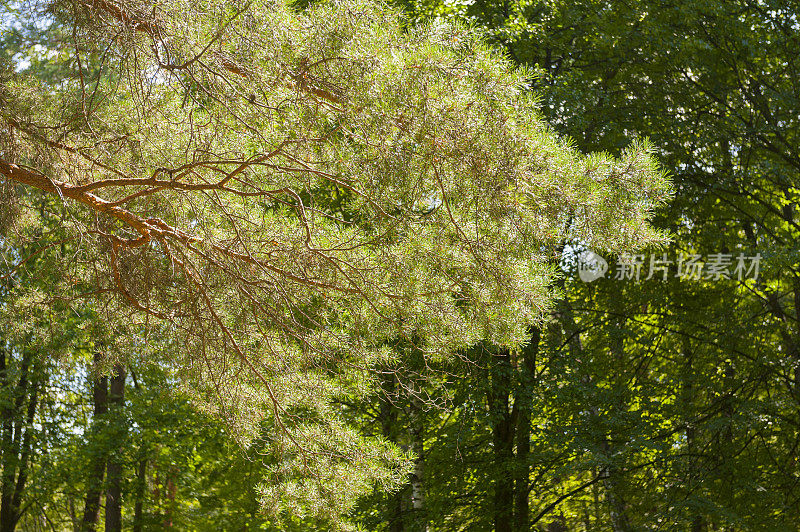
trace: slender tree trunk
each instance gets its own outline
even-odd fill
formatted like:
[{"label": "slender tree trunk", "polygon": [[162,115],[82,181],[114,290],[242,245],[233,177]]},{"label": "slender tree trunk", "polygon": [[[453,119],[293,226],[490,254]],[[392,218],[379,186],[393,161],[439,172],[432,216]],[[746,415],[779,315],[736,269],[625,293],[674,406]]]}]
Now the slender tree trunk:
[{"label": "slender tree trunk", "polygon": [[[90,475],[87,479],[87,492],[85,500],[81,531],[86,532],[94,532],[97,527],[102,496],[104,475],[106,466],[103,452],[96,452],[91,465]],[[94,381],[92,390],[93,412],[92,432],[96,435],[101,429],[102,419],[108,409],[108,379],[105,375]],[[95,368],[101,362],[101,354],[97,351],[94,355]]]},{"label": "slender tree trunk", "polygon": [[[29,451],[25,446],[30,446],[30,431],[26,429],[26,421],[30,416],[29,428],[35,410],[36,402],[36,393],[35,388],[28,406],[28,417],[22,414],[30,385],[29,374],[33,354],[29,351],[23,351],[20,363],[20,378],[9,399],[10,406],[3,408],[3,426],[2,443],[3,451],[2,468],[2,493],[0,497],[0,532],[14,532],[19,518],[19,504],[21,500],[21,492],[16,491],[24,489]],[[2,368],[2,383],[8,392],[11,385],[7,372],[6,361],[4,356]]]},{"label": "slender tree trunk", "polygon": [[175,469],[170,468],[167,473],[165,484],[165,493],[167,501],[167,510],[163,522],[163,528],[171,528],[173,525],[173,513],[175,504],[176,492],[177,490],[173,480],[175,473]]},{"label": "slender tree trunk", "polygon": [[[610,509],[612,526],[614,532],[627,532],[631,530],[631,526],[629,520],[625,502],[620,495],[619,480],[619,472],[617,468],[613,466],[609,466],[605,471],[606,479],[604,483],[606,494]],[[611,449],[606,441],[601,448],[607,457],[611,455]]]},{"label": "slender tree trunk", "polygon": [[146,452],[143,448],[138,464],[136,479],[135,504],[134,509],[133,532],[142,532],[143,520],[143,505],[145,496],[146,478],[147,463]]},{"label": "slender tree trunk", "polygon": [[510,352],[504,350],[494,357],[491,366],[491,380],[488,401],[492,423],[495,474],[493,500],[493,516],[495,532],[511,532],[513,524],[514,490],[514,480],[509,470],[513,457],[514,431],[514,420],[509,408],[511,376]]},{"label": "slender tree trunk", "polygon": [[520,532],[527,532],[529,528],[529,503],[528,498],[530,467],[528,463],[530,448],[530,411],[520,411],[517,421],[516,434],[516,455],[514,497],[514,530]]},{"label": "slender tree trunk", "polygon": [[10,493],[13,482],[12,461],[12,455],[16,454],[13,449],[13,428],[14,414],[12,406],[12,388],[8,372],[8,363],[6,350],[4,348],[0,354],[0,376],[3,392],[6,397],[2,409],[2,484],[0,488],[0,530],[5,530],[9,520],[7,515],[10,508],[11,497]]},{"label": "slender tree trunk", "polygon": [[424,428],[422,406],[418,397],[412,396],[409,403],[409,427],[410,447],[415,456],[413,469],[410,480],[411,488],[411,504],[414,514],[414,530],[427,532],[428,527],[425,512],[425,492],[424,481],[425,477]]},{"label": "slender tree trunk", "polygon": [[[381,383],[383,393],[380,399],[380,418],[382,433],[387,440],[394,443],[398,443],[397,431],[398,427],[398,409],[393,403],[397,398],[397,390],[396,379],[393,373],[388,372],[383,377]],[[397,491],[387,495],[387,504],[388,532],[404,532],[404,520],[403,503],[405,488],[401,488]]]},{"label": "slender tree trunk", "polygon": [[27,482],[29,466],[32,450],[32,426],[37,406],[39,387],[41,384],[38,380],[33,383],[33,387],[26,415],[26,420],[25,433],[22,439],[19,469],[12,501],[13,526],[7,530],[10,532],[14,530],[21,516],[20,509],[21,511],[22,496]]},{"label": "slender tree trunk", "polygon": [[535,327],[531,332],[531,341],[521,354],[519,362],[519,384],[516,390],[514,401],[514,408],[517,412],[516,421],[516,455],[514,507],[514,529],[519,532],[526,532],[530,529],[529,520],[529,487],[530,467],[529,463],[532,390],[534,384],[536,361],[542,331]]},{"label": "slender tree trunk", "polygon": [[[135,532],[142,532],[143,528],[143,514],[146,489],[146,478],[148,458],[148,448],[146,442],[141,442],[139,449],[139,457],[136,474],[134,513],[132,530]],[[136,392],[140,391],[140,385],[135,372],[130,368],[131,377]]]},{"label": "slender tree trunk", "polygon": [[126,375],[125,368],[120,364],[116,364],[109,388],[109,406],[112,413],[116,413],[114,421],[115,425],[113,433],[118,446],[115,450],[110,453],[107,464],[107,471],[108,487],[106,497],[105,532],[122,532],[122,491],[121,487],[122,479],[122,443],[126,434],[125,419],[121,419],[124,402],[124,394]]}]

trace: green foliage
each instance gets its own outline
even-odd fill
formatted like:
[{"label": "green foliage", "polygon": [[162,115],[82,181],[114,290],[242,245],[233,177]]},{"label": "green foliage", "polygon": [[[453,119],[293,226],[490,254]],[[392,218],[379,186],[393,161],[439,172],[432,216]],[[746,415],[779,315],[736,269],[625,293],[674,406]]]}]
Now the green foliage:
[{"label": "green foliage", "polygon": [[[154,2],[58,2],[42,4],[54,25],[26,33],[31,49],[14,29],[14,50],[33,50],[27,65],[14,53],[0,85],[3,125],[0,153],[5,188],[17,184],[18,202],[0,207],[9,250],[42,244],[36,225],[49,218],[68,243],[66,249],[42,251],[52,270],[71,282],[47,284],[50,298],[71,301],[90,297],[106,336],[116,343],[115,353],[137,353],[149,334],[166,335],[171,362],[193,402],[224,418],[244,446],[252,445],[268,427],[267,476],[262,495],[275,515],[302,515],[334,522],[376,484],[385,489],[400,484],[409,469],[408,456],[383,439],[367,439],[348,426],[336,403],[368,391],[375,363],[392,363],[393,353],[386,345],[400,338],[415,344],[428,360],[445,359],[482,341],[513,348],[527,342],[528,327],[549,312],[554,271],[545,254],[562,240],[575,240],[613,252],[663,242],[663,234],[648,225],[653,210],[669,198],[669,182],[654,161],[650,144],[636,141],[617,158],[604,153],[585,157],[546,125],[527,89],[532,75],[496,53],[474,31],[455,23],[410,24],[386,5],[361,1],[321,3],[302,12],[273,1],[244,3],[170,1]],[[46,306],[49,300],[33,293],[30,306]],[[3,17],[21,17],[20,12],[7,8]]]},{"label": "green foliage", "polygon": [[[797,2],[463,2],[402,2],[414,19],[460,19],[472,24],[515,61],[535,69],[544,113],[559,132],[571,136],[581,149],[620,151],[631,135],[649,137],[658,148],[658,157],[676,181],[676,197],[657,215],[656,224],[676,236],[665,252],[673,261],[682,253],[763,255],[760,280],[677,280],[673,263],[669,280],[640,282],[603,279],[587,284],[568,278],[537,361],[536,381],[528,386],[534,402],[530,454],[530,524],[581,530],[729,529],[784,530],[797,528],[796,455],[798,398],[796,205],[798,116]],[[472,377],[453,379],[456,396],[451,413],[430,420],[433,437],[425,442],[428,470],[428,522],[431,529],[492,528],[496,478],[511,482],[514,467],[520,467],[518,446],[511,458],[499,458],[490,446],[499,420],[490,415],[485,394],[491,383],[491,363]],[[391,523],[393,509],[385,504],[379,512],[365,513],[370,524]],[[519,366],[512,368],[509,395],[522,376]],[[567,242],[567,248],[584,249],[584,242]]]}]

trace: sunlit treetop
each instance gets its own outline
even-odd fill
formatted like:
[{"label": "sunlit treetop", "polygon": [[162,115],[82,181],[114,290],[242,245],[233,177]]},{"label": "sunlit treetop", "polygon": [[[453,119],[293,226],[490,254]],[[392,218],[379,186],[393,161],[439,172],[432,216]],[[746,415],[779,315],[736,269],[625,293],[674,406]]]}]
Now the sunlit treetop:
[{"label": "sunlit treetop", "polygon": [[57,257],[69,283],[53,287],[52,297],[92,300],[130,325],[156,324],[180,346],[179,361],[200,397],[208,397],[246,442],[265,423],[280,457],[267,477],[266,504],[280,511],[298,500],[318,516],[336,516],[377,480],[389,485],[402,478],[402,455],[386,444],[365,440],[341,424],[329,400],[367,381],[373,364],[392,356],[392,345],[413,344],[431,358],[447,356],[482,340],[513,348],[525,342],[527,327],[541,319],[549,308],[552,269],[546,265],[551,247],[569,239],[603,250],[624,251],[663,240],[647,223],[653,209],[666,199],[670,190],[646,143],[636,142],[620,157],[580,154],[546,127],[526,86],[529,78],[464,27],[444,24],[411,27],[387,5],[362,1],[325,2],[303,12],[275,2],[160,1],[149,2],[92,0],[45,3],[27,10],[59,27],[61,38],[44,42],[49,60],[58,65],[49,77],[35,76],[13,60],[0,75],[0,174],[3,186],[4,250],[22,246],[42,237],[30,202],[49,194],[48,216],[61,220],[71,252]]}]

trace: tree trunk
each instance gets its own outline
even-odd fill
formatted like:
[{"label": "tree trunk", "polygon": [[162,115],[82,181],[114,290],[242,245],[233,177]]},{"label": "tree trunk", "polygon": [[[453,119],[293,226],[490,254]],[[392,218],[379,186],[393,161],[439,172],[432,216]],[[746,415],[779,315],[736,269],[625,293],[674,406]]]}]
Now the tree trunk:
[{"label": "tree trunk", "polygon": [[[388,371],[383,377],[381,382],[382,390],[380,401],[380,418],[382,433],[387,440],[397,444],[398,440],[397,434],[398,426],[398,409],[393,403],[397,398],[397,389],[395,375]],[[403,503],[405,487],[387,495],[387,507],[388,532],[404,532],[404,520]]]},{"label": "tree trunk", "polygon": [[122,445],[127,431],[123,416],[124,394],[126,375],[125,368],[120,364],[115,364],[114,373],[111,380],[109,392],[109,406],[114,418],[113,437],[118,446],[109,455],[107,465],[107,473],[108,487],[106,497],[105,532],[122,532],[122,491],[121,487],[122,463]]},{"label": "tree trunk", "polygon": [[19,464],[19,470],[12,500],[12,504],[13,526],[7,530],[11,532],[15,529],[18,522],[21,516],[21,511],[22,496],[27,482],[29,465],[32,449],[32,427],[37,405],[40,382],[35,380],[27,410],[25,432],[20,449],[21,454]]},{"label": "tree trunk", "polygon": [[[132,528],[133,532],[142,532],[143,528],[143,515],[144,505],[147,483],[146,478],[148,458],[148,448],[146,443],[142,442],[139,447],[139,454],[136,475],[136,479],[134,497],[135,497],[133,523]],[[140,391],[140,386],[136,374],[133,369],[129,368],[132,380],[135,390]]]},{"label": "tree trunk", "polygon": [[12,405],[12,388],[8,372],[6,352],[3,348],[0,360],[0,377],[4,393],[7,397],[2,408],[2,484],[0,494],[0,530],[6,531],[9,521],[8,513],[10,509],[11,492],[15,473],[11,470],[13,463],[13,456],[17,454],[13,450],[13,431],[14,413]]},{"label": "tree trunk", "polygon": [[492,423],[495,475],[493,501],[493,517],[495,532],[511,532],[513,524],[514,488],[514,480],[509,470],[513,456],[514,431],[515,425],[512,414],[509,409],[511,375],[510,354],[508,350],[504,350],[492,357],[491,368],[491,380],[488,401]]},{"label": "tree trunk", "polygon": [[514,509],[514,529],[519,532],[526,532],[530,529],[529,520],[529,485],[530,467],[529,463],[530,443],[530,432],[532,393],[535,377],[536,360],[538,353],[541,332],[537,327],[531,330],[531,341],[521,354],[519,362],[519,383],[516,390],[514,401],[514,408],[517,412],[516,421],[516,457],[515,480]]},{"label": "tree trunk", "polygon": [[175,502],[177,490],[173,478],[176,472],[174,468],[170,468],[167,473],[165,484],[165,490],[164,490],[167,502],[166,505],[166,511],[162,525],[164,529],[173,527],[173,513],[175,506]]},{"label": "tree trunk", "polygon": [[[605,471],[606,479],[604,482],[606,496],[610,509],[612,528],[616,532],[627,532],[631,530],[631,526],[624,499],[620,496],[619,479],[620,474],[617,468],[613,466],[609,466]],[[605,442],[602,447],[603,452],[609,457],[611,453],[610,445]]]},{"label": "tree trunk", "polygon": [[410,447],[415,456],[413,469],[410,480],[411,488],[411,504],[414,514],[414,531],[428,532],[427,519],[425,515],[424,472],[425,467],[424,444],[424,428],[422,406],[419,399],[412,395],[409,402],[409,427]]},{"label": "tree trunk", "polygon": [[[0,532],[14,532],[21,515],[22,495],[26,486],[28,469],[32,448],[32,427],[38,400],[38,392],[42,378],[31,365],[33,357],[31,352],[24,350],[20,364],[20,379],[9,400],[13,398],[12,407],[3,408],[2,462],[2,494],[0,502]],[[7,393],[11,391],[7,371],[6,354],[4,350],[0,362],[0,380]],[[22,413],[27,401],[27,408]],[[27,398],[30,389],[30,399]]]},{"label": "tree trunk", "polygon": [[[38,382],[36,375],[29,379],[33,354],[29,351],[23,351],[20,363],[20,376],[17,385],[12,389],[8,373],[6,354],[3,350],[2,362],[0,360],[0,380],[5,391],[9,396],[3,409],[2,450],[2,492],[0,496],[0,532],[13,532],[20,517],[20,502],[27,478],[27,464],[30,456],[31,438],[30,432],[36,407]],[[31,387],[32,389],[30,400],[26,400]],[[24,415],[23,409],[27,402],[27,408]]]},{"label": "tree trunk", "polygon": [[143,448],[137,469],[134,513],[133,528],[133,532],[142,532],[143,520],[143,505],[145,494],[147,461],[146,452]]},{"label": "tree trunk", "polygon": [[517,419],[516,436],[516,453],[514,499],[514,530],[520,532],[527,532],[529,528],[529,503],[528,498],[530,467],[528,463],[530,447],[530,411],[520,411]]},{"label": "tree trunk", "polygon": [[[81,530],[85,532],[94,532],[97,526],[103,490],[103,482],[105,470],[105,464],[104,453],[95,449],[94,458],[91,465],[90,475],[87,479],[87,488]],[[108,379],[105,375],[94,381],[92,390],[93,412],[92,432],[96,435],[100,431],[102,418],[108,411]],[[99,352],[95,352],[94,357],[95,368],[101,362],[101,356]]]}]

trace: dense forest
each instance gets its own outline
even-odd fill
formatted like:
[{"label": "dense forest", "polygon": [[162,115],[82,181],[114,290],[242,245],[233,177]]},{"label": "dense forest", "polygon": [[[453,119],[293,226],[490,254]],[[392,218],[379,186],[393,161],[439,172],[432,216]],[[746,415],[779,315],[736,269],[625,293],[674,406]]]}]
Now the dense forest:
[{"label": "dense forest", "polygon": [[800,531],[800,22],[798,1],[440,0],[305,0],[288,5],[281,0],[0,0],[0,532],[161,530],[572,531]]}]

